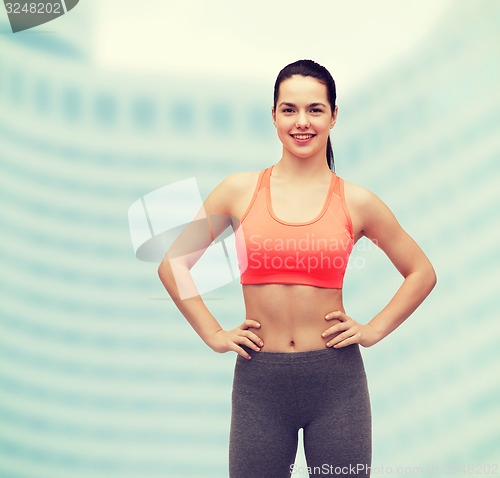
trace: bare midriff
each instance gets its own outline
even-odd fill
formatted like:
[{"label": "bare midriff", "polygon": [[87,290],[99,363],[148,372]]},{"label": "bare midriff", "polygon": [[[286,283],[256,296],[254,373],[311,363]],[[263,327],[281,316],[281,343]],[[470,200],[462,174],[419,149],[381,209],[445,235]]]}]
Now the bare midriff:
[{"label": "bare midriff", "polygon": [[249,328],[262,339],[264,345],[260,350],[271,352],[298,352],[315,350],[326,348],[326,344],[338,333],[324,338],[320,335],[329,327],[340,322],[336,319],[325,320],[325,315],[336,310],[344,311],[342,300],[342,290],[300,285],[276,284],[245,284],[243,289],[246,311],[246,318],[255,320],[261,324],[261,328]]}]

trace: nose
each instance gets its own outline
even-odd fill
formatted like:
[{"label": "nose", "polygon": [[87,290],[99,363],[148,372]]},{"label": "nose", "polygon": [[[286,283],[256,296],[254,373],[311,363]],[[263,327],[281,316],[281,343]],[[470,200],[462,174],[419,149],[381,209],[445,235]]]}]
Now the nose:
[{"label": "nose", "polygon": [[299,128],[308,128],[310,125],[309,121],[305,112],[300,112],[296,122],[296,127]]}]

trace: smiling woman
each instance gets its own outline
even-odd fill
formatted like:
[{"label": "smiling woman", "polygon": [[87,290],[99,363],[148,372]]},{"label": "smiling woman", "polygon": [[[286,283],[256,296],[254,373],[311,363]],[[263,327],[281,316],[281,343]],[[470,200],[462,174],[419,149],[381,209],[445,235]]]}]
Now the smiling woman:
[{"label": "smiling woman", "polygon": [[[281,70],[275,83],[272,118],[283,148],[280,161],[264,170],[230,175],[207,198],[199,214],[209,219],[210,233],[202,243],[195,221],[186,227],[169,250],[158,270],[159,276],[178,308],[207,345],[217,352],[237,352],[233,386],[229,460],[230,478],[291,477],[298,441],[298,431],[303,428],[305,453],[308,465],[317,474],[329,474],[330,467],[348,472],[355,466],[358,476],[369,477],[371,461],[371,412],[366,376],[359,346],[369,347],[379,342],[403,322],[429,294],[437,280],[433,268],[421,249],[401,227],[388,207],[370,191],[342,179],[333,172],[333,153],[329,134],[337,119],[335,82],[326,68],[310,60],[298,60]],[[192,282],[189,270],[209,245],[229,226],[234,228],[245,303],[246,321],[232,330],[224,330],[207,308],[199,295],[184,299],[179,290]],[[342,298],[344,275],[354,243],[365,235],[383,250],[404,278],[404,282],[387,306],[366,324],[361,324],[346,314]],[[177,252],[195,238],[197,247],[182,256]]]},{"label": "smiling woman", "polygon": [[[336,100],[336,89],[332,76],[326,77],[327,85],[312,76],[303,76],[299,67],[296,74],[288,78],[284,79],[286,73],[282,73],[282,77],[277,79],[278,88],[275,88],[274,96],[273,119],[279,138],[285,147],[298,146],[293,150],[298,157],[302,155],[311,156],[322,154],[321,150],[326,142],[327,150],[327,163],[330,169],[333,169],[333,152],[329,135],[330,131],[334,126],[336,121],[338,108],[335,104]],[[301,147],[307,144],[308,148]],[[280,101],[277,106],[278,96]],[[308,71],[304,67],[303,72]]]}]

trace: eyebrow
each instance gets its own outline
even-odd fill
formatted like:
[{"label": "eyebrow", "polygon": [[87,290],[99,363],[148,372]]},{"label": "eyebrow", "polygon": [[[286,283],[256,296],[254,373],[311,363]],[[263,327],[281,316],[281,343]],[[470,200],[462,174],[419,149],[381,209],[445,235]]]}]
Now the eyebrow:
[{"label": "eyebrow", "polygon": [[[285,106],[296,107],[296,105],[292,103],[287,102],[283,102],[279,104],[278,107]],[[326,108],[326,106],[325,104],[316,102],[317,103],[312,103],[307,106],[309,107],[322,106]]]}]

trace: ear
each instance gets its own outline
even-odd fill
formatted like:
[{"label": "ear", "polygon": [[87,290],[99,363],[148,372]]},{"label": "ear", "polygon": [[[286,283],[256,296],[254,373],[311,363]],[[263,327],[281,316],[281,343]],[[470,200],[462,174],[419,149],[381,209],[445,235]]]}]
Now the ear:
[{"label": "ear", "polygon": [[330,129],[332,129],[334,126],[336,122],[337,118],[338,110],[338,106],[336,105],[333,113],[332,116]]},{"label": "ear", "polygon": [[274,107],[272,107],[271,110],[273,122],[274,126],[276,127],[276,116]]}]

